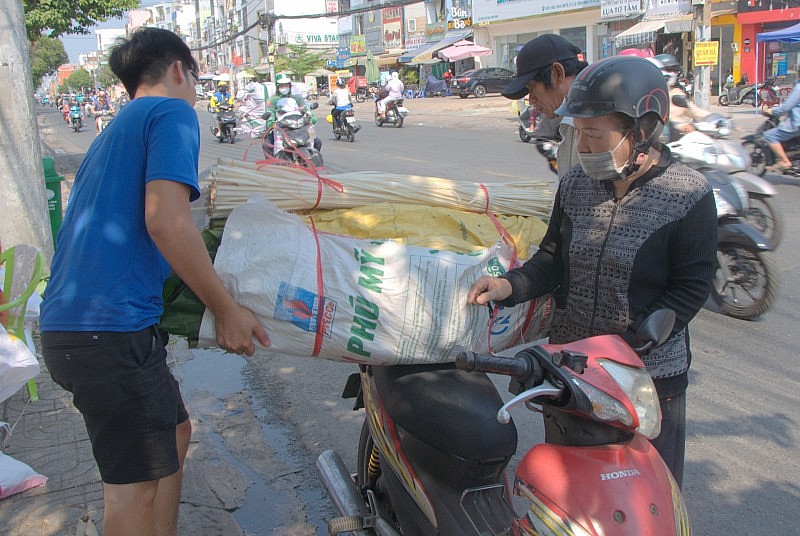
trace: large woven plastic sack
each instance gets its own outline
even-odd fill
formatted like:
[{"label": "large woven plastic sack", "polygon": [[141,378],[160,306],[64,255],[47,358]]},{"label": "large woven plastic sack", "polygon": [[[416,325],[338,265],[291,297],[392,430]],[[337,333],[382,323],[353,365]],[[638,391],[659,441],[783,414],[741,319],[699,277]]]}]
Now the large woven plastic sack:
[{"label": "large woven plastic sack", "polygon": [[[493,322],[493,333],[489,336],[489,308],[465,304],[468,287],[481,275],[499,275],[504,273],[512,254],[501,244],[475,253],[463,254],[404,245],[388,240],[367,240],[322,233],[309,228],[300,217],[280,210],[262,198],[254,198],[232,211],[213,265],[226,287],[240,304],[253,311],[267,329],[275,353],[372,364],[414,364],[452,361],[460,348],[498,351],[523,341],[541,338],[546,328],[546,303],[532,303],[510,308],[501,308]],[[206,311],[200,327],[200,345],[214,345],[213,313]]]}]

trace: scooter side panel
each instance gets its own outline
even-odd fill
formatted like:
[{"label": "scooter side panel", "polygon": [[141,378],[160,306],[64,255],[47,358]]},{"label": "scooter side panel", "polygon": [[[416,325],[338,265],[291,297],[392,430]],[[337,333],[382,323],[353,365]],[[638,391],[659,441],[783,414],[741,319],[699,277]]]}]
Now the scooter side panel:
[{"label": "scooter side panel", "polygon": [[522,534],[527,530],[538,530],[529,534],[667,536],[690,534],[685,505],[678,486],[654,447],[644,437],[636,436],[630,443],[595,447],[573,447],[545,444],[536,446],[527,453],[517,469],[515,493],[530,500],[531,506],[526,519],[522,521]]}]

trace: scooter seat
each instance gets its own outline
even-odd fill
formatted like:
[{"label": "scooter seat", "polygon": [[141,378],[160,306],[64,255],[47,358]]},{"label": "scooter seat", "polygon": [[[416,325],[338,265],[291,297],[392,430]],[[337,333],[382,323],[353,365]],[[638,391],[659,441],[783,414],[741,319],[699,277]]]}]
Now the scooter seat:
[{"label": "scooter seat", "polygon": [[404,429],[417,439],[446,453],[475,461],[494,461],[508,458],[515,453],[517,445],[517,431],[513,423],[502,425],[496,419],[497,412],[503,402],[489,378],[484,373],[469,373],[455,369],[453,364],[415,365],[372,367],[372,374],[385,409],[396,425]]}]

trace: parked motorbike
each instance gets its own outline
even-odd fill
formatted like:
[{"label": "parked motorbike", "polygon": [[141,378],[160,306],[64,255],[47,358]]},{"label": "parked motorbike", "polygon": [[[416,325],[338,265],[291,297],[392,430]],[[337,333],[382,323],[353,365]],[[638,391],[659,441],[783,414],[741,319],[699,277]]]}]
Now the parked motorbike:
[{"label": "parked motorbike", "polygon": [[749,201],[747,193],[742,185],[722,170],[704,169],[703,173],[713,189],[718,218],[718,236],[717,259],[710,295],[724,313],[735,318],[754,319],[768,310],[776,299],[778,288],[778,273],[771,252],[773,248],[769,241],[747,219],[746,215]]},{"label": "parked motorbike", "polygon": [[387,96],[382,92],[374,95],[375,103],[375,124],[380,127],[385,123],[393,124],[397,128],[401,128],[408,113],[408,111],[403,105],[405,99],[399,99],[387,103],[385,111],[384,117],[381,117],[378,108],[378,102]]},{"label": "parked motorbike", "polygon": [[354,95],[356,102],[361,103],[365,102],[370,95],[369,86],[361,86],[361,85],[356,88]]},{"label": "parked motorbike", "polygon": [[[770,243],[773,249],[777,248],[782,238],[784,224],[782,214],[771,199],[779,193],[771,183],[752,173],[753,165],[747,148],[737,141],[721,139],[730,134],[733,127],[732,120],[713,113],[692,124],[696,130],[679,137],[669,145],[673,155],[691,167],[699,170],[710,169],[717,169],[728,173],[732,179],[738,181],[745,189],[749,198],[743,214],[746,220],[758,229]],[[685,107],[687,103],[684,97],[676,96],[671,99],[673,105]],[[678,129],[670,124],[670,131],[677,133]]]},{"label": "parked motorbike", "polygon": [[232,145],[235,141],[236,135],[237,116],[233,105],[225,103],[219,103],[216,108],[209,105],[207,108],[210,113],[214,114],[214,123],[210,128],[212,134],[218,139],[219,143],[224,143],[227,139]]},{"label": "parked motorbike", "polygon": [[[756,84],[749,84],[740,86],[738,85],[723,91],[718,98],[719,105],[723,106],[745,104],[756,106]],[[773,91],[774,84],[772,80],[766,80],[758,86],[759,96],[765,91],[768,92]],[[758,97],[760,103],[763,97]],[[764,93],[765,96],[769,93]]]},{"label": "parked motorbike", "polygon": [[518,113],[519,129],[518,128],[519,137],[523,142],[527,143],[534,137],[534,133],[540,121],[540,115],[534,106],[527,106],[524,110]]},{"label": "parked motorbike", "polygon": [[114,117],[114,112],[110,110],[101,110],[95,114],[99,119],[99,125],[98,130],[101,134],[105,129],[110,124]]},{"label": "parked motorbike", "polygon": [[332,119],[333,133],[336,140],[340,140],[343,136],[348,142],[353,142],[355,138],[355,133],[360,130],[360,126],[356,124],[355,114],[352,105],[349,105],[348,109],[342,110],[337,113],[335,108],[331,111]]},{"label": "parked motorbike", "polygon": [[[276,103],[276,121],[273,129],[272,136],[265,137],[262,147],[266,156],[283,160],[287,162],[306,167],[323,167],[323,159],[321,154],[315,147],[311,127],[311,115],[309,111],[318,108],[318,102],[310,103],[309,110],[299,107],[294,98],[283,98]],[[272,111],[266,111],[265,119],[271,115]]]},{"label": "parked motorbike", "polygon": [[[756,132],[743,138],[743,144],[748,151],[752,164],[752,172],[760,176],[764,175],[768,167],[773,166],[777,160],[775,155],[767,142],[763,138],[763,133],[770,129],[777,127],[780,122],[780,117],[776,115],[767,115],[767,119],[760,125]],[[800,137],[796,137],[792,139],[782,143],[785,153],[792,162],[792,168],[781,170],[783,174],[790,176],[800,177]]]},{"label": "parked motorbike", "polygon": [[79,132],[83,125],[83,115],[82,110],[80,105],[76,104],[70,107],[69,112],[71,123],[74,132]]},{"label": "parked motorbike", "polygon": [[[316,463],[320,477],[342,517],[329,521],[329,534],[352,531],[360,535],[474,535],[549,534],[682,535],[690,533],[688,515],[680,489],[649,439],[659,435],[661,415],[658,398],[652,381],[636,352],[619,335],[603,335],[560,345],[547,344],[528,347],[510,358],[462,351],[453,365],[365,366],[349,379],[343,396],[356,397],[356,406],[367,409],[359,444],[357,473],[352,477],[336,452],[324,451]],[[517,468],[512,490],[529,506],[519,515],[513,509],[505,467],[517,448],[517,435],[508,410],[521,406],[545,414],[546,442],[530,447]],[[674,311],[660,310],[647,317],[635,338],[640,352],[659,344],[669,336],[674,322]],[[504,405],[485,372],[511,376],[509,391],[516,396]]]}]

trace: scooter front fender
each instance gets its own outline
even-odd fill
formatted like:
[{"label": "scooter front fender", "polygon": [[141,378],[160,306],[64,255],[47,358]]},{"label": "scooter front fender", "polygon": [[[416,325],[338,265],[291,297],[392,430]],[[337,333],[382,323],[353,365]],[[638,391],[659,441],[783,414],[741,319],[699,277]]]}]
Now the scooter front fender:
[{"label": "scooter front fender", "polygon": [[731,175],[734,179],[740,182],[747,192],[760,194],[766,196],[776,196],[778,193],[777,189],[770,183],[761,177],[751,173],[742,171],[731,173]]},{"label": "scooter front fender", "polygon": [[772,251],[773,247],[769,240],[763,236],[761,232],[749,223],[738,219],[727,221],[723,220],[718,225],[718,243],[728,243],[750,247],[763,251]]},{"label": "scooter front fender", "polygon": [[686,506],[678,485],[656,450],[644,437],[637,435],[629,443],[588,447],[577,447],[548,444],[537,445],[526,454],[518,467],[514,493],[530,501],[530,512],[520,523],[529,524],[535,533],[567,535],[598,535],[639,536],[644,535],[683,536],[691,533]]}]

